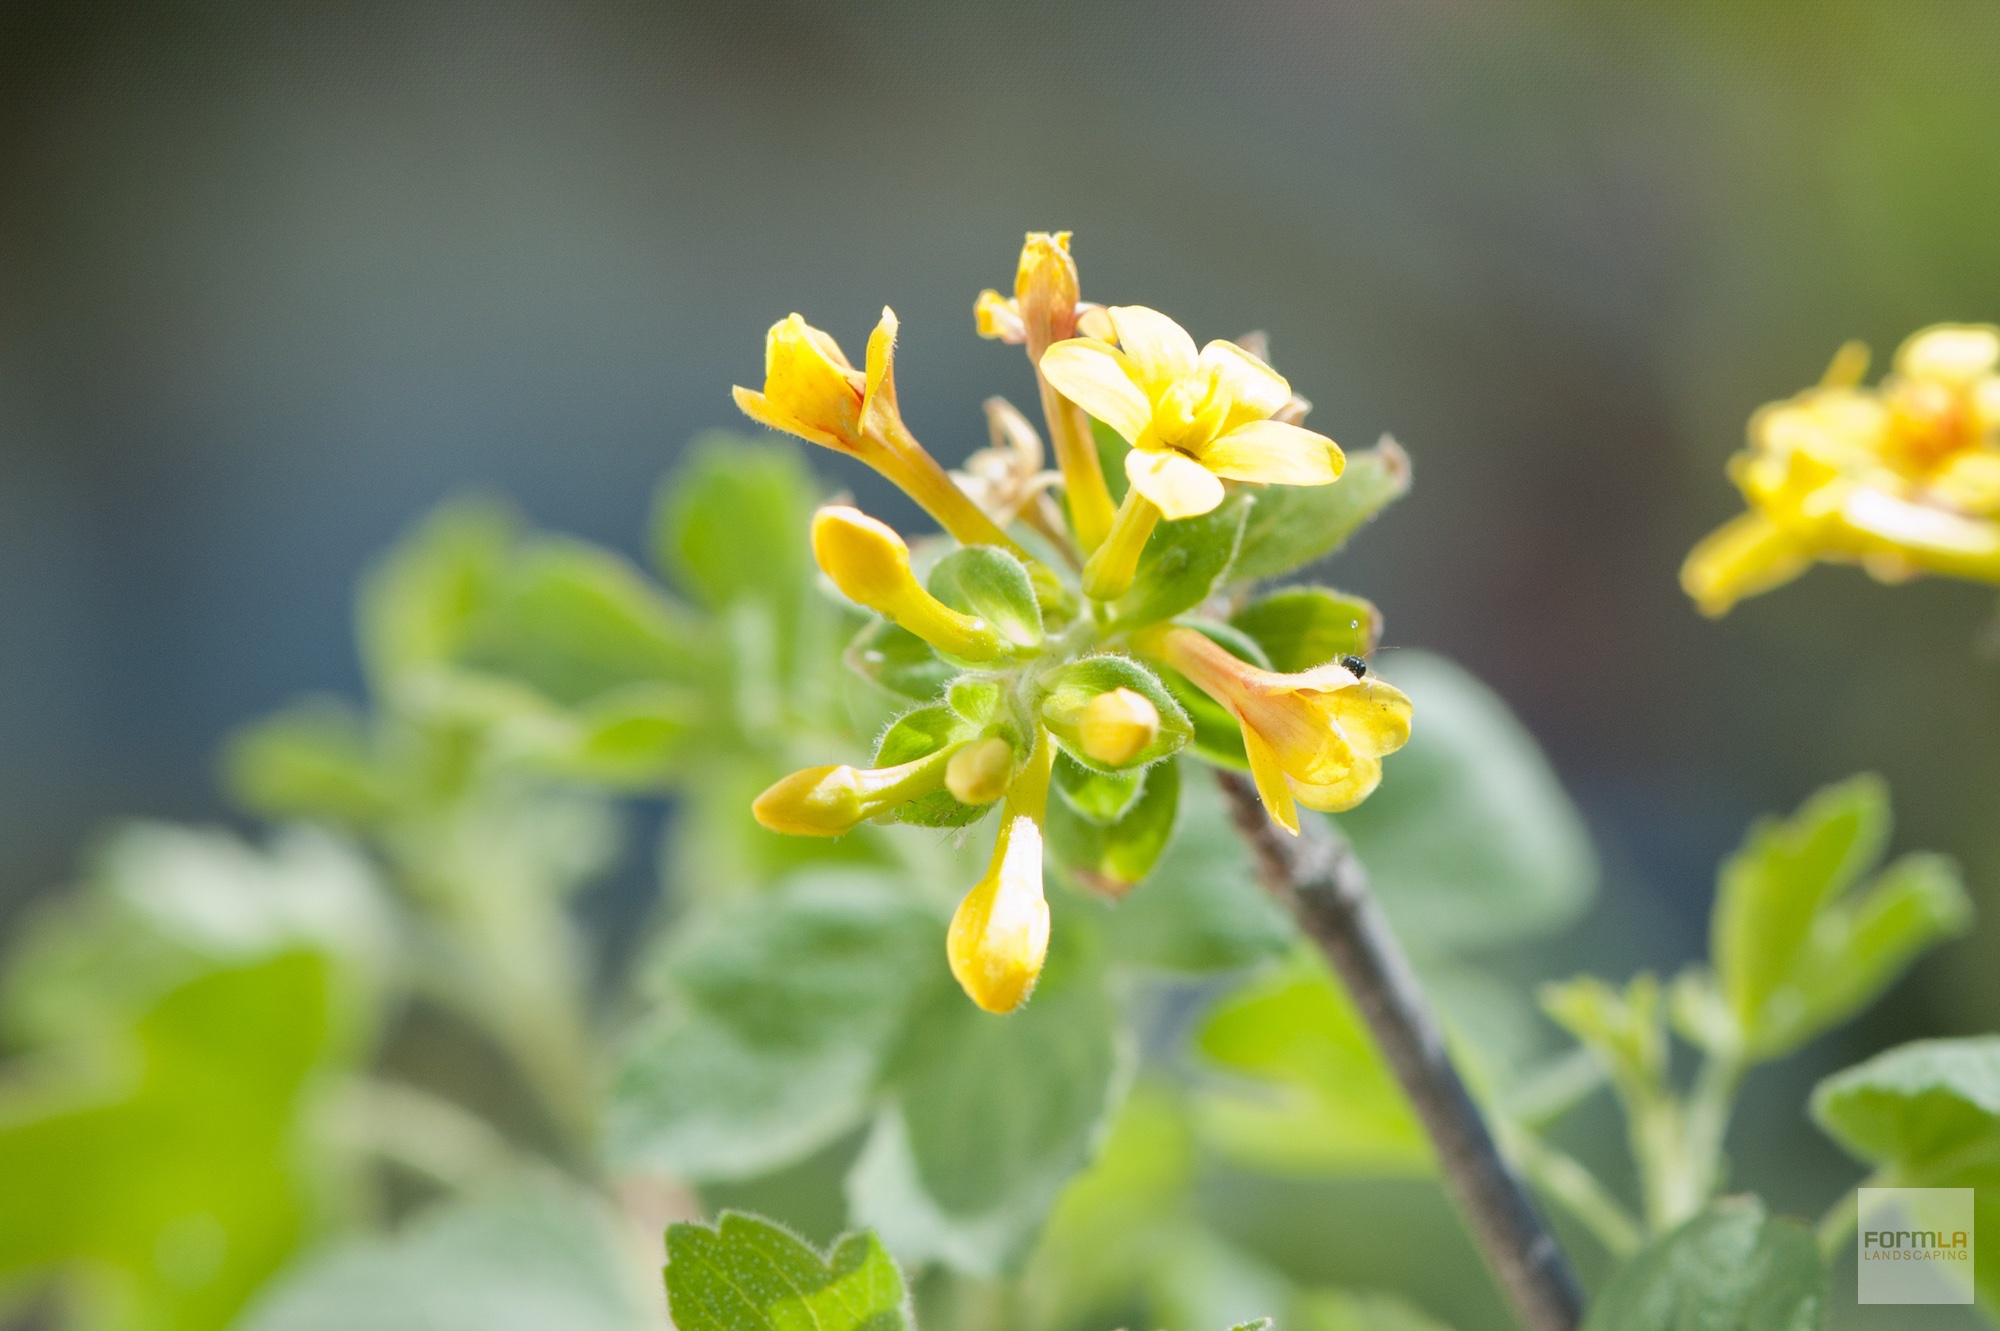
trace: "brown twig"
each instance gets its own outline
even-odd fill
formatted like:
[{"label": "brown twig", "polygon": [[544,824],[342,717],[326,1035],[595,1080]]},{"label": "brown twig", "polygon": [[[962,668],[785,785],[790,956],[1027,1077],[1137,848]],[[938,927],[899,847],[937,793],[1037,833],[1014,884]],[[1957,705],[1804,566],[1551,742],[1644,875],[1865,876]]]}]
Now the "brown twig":
[{"label": "brown twig", "polygon": [[1365,870],[1351,849],[1323,820],[1307,817],[1300,836],[1292,838],[1268,818],[1249,778],[1235,772],[1216,772],[1235,823],[1253,851],[1264,886],[1285,905],[1339,974],[1432,1141],[1444,1180],[1523,1326],[1530,1331],[1573,1331],[1582,1318],[1582,1293],[1566,1258],[1518,1177],[1509,1168],[1447,1053],[1441,1029],[1414,972],[1370,890]]}]

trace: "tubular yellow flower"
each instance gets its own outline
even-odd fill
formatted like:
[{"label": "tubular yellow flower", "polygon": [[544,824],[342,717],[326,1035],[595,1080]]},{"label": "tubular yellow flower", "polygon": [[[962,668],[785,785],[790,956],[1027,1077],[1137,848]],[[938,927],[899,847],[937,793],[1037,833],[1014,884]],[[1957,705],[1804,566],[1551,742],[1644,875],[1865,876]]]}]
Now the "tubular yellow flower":
[{"label": "tubular yellow flower", "polygon": [[960,543],[1000,545],[1019,555],[1024,554],[951,480],[947,473],[911,434],[899,416],[893,370],[894,346],[899,324],[893,311],[885,307],[880,321],[869,340],[864,371],[856,371],[832,337],[794,313],[773,326],[767,336],[765,385],[761,392],[737,386],[731,391],[738,408],[764,425],[859,459],[902,488]]},{"label": "tubular yellow flower", "polygon": [[1178,519],[1209,512],[1223,501],[1223,479],[1296,485],[1323,485],[1339,479],[1345,457],[1331,438],[1273,418],[1294,399],[1288,382],[1257,357],[1232,342],[1214,340],[1197,353],[1192,338],[1172,319],[1146,307],[1126,306],[1107,310],[1119,345],[1087,336],[1056,343],[1039,360],[1040,371],[1061,393],[1110,426],[1133,446],[1124,463],[1131,486],[1111,536],[1086,567],[1085,589],[1100,599],[1116,596],[1130,585],[1140,551],[1158,518]]},{"label": "tubular yellow flower", "polygon": [[814,767],[795,772],[768,787],[752,804],[753,815],[763,827],[781,834],[830,837],[845,834],[863,821],[886,812],[903,803],[935,792],[945,784],[948,766],[955,752],[950,747],[909,763],[882,769],[857,769],[846,765]]},{"label": "tubular yellow flower", "polygon": [[1899,581],[1927,572],[2000,583],[2000,336],[2000,330],[1984,325],[1939,325],[1913,334],[1898,351],[1891,374],[1874,390],[1859,385],[1866,366],[1866,350],[1852,342],[1841,349],[1820,385],[1758,411],[1750,421],[1748,447],[1731,459],[1729,472],[1750,508],[1697,544],[1682,568],[1682,585],[1703,613],[1719,617],[1739,600],[1790,581],[1816,561],[1858,563],[1880,581]]},{"label": "tubular yellow flower", "polygon": [[1078,271],[1069,250],[1070,232],[1030,232],[1026,237],[1017,267],[1014,298],[1010,301],[989,288],[975,301],[975,322],[982,336],[1025,345],[1031,365],[1037,365],[1038,389],[1061,474],[1077,539],[1086,553],[1097,548],[1111,528],[1113,506],[1084,410],[1055,389],[1039,369],[1039,361],[1050,346],[1075,336],[1080,318],[1100,308],[1080,303]]},{"label": "tubular yellow flower", "polygon": [[1001,634],[983,619],[956,611],[934,597],[917,580],[910,565],[908,546],[893,529],[849,506],[831,505],[819,509],[812,522],[811,537],[816,562],[844,595],[915,634],[949,656],[973,662],[996,662],[1010,651]]},{"label": "tubular yellow flower", "polygon": [[1046,732],[1038,730],[1031,755],[1009,790],[988,872],[962,900],[953,917],[947,939],[948,960],[953,974],[969,997],[987,1012],[1007,1013],[1021,1006],[1029,997],[1046,958],[1050,924],[1049,908],[1043,893],[1041,821],[1045,812],[1054,747]]},{"label": "tubular yellow flower", "polygon": [[1083,708],[1077,723],[1081,746],[1086,757],[1110,767],[1123,766],[1149,747],[1158,736],[1161,722],[1158,709],[1148,698],[1129,688],[1119,687],[1094,696]]},{"label": "tubular yellow flower", "polygon": [[989,803],[1006,793],[1013,774],[1014,750],[1006,740],[996,735],[961,746],[952,756],[945,771],[945,785],[952,795],[963,804],[974,806]]},{"label": "tubular yellow flower", "polygon": [[1358,804],[1380,783],[1380,758],[1400,748],[1408,739],[1412,707],[1406,695],[1381,680],[1360,675],[1336,662],[1292,675],[1267,671],[1241,660],[1195,629],[1163,626],[1140,635],[1139,647],[1172,666],[1235,716],[1241,726],[1251,770],[1260,795],[1273,818],[1293,834],[1299,830],[1295,802],[1334,812]]}]

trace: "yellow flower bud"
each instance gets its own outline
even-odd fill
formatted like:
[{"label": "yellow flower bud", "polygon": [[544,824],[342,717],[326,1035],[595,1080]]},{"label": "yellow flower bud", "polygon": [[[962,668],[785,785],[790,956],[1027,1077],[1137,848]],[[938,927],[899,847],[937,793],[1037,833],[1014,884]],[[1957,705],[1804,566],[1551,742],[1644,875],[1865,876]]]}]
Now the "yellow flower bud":
[{"label": "yellow flower bud", "polygon": [[1152,744],[1158,736],[1161,722],[1158,710],[1148,698],[1129,688],[1119,687],[1093,697],[1082,710],[1077,723],[1081,746],[1086,756],[1097,762],[1114,767],[1128,763]]},{"label": "yellow flower bud", "polygon": [[948,655],[964,660],[986,662],[1001,659],[1007,650],[1000,634],[983,619],[955,611],[931,595],[917,580],[910,566],[908,546],[893,529],[851,507],[830,504],[815,514],[811,536],[816,562],[845,596],[895,622]]},{"label": "yellow flower bud", "polygon": [[1078,269],[1069,252],[1070,232],[1028,233],[1018,263],[1015,291],[1017,312],[1030,358],[1037,361],[1050,344],[1073,336],[1079,292]]},{"label": "yellow flower bud", "polygon": [[1003,737],[991,736],[965,745],[953,754],[946,768],[945,784],[950,793],[964,805],[979,805],[989,803],[1005,794],[1013,775],[1014,749]]},{"label": "yellow flower bud", "polygon": [[1054,747],[1044,731],[1040,733],[1029,761],[1009,791],[989,870],[960,903],[948,932],[947,949],[951,971],[969,997],[985,1011],[999,1013],[1011,1012],[1027,1000],[1045,962],[1051,919],[1042,884],[1042,840],[1040,822],[1045,809]]},{"label": "yellow flower bud", "polygon": [[942,751],[908,763],[881,769],[857,769],[847,765],[813,767],[789,774],[765,790],[752,804],[753,817],[767,829],[781,834],[832,837],[846,833],[863,821],[889,811],[901,803],[935,792],[943,783],[951,752]]}]

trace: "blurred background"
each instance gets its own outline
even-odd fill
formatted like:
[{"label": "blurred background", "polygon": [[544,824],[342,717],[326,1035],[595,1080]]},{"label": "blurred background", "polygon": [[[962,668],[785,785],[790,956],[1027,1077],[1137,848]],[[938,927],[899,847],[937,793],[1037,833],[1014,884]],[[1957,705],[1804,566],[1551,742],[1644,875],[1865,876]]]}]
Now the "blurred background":
[{"label": "blurred background", "polygon": [[[538,522],[636,553],[655,481],[697,431],[739,423],[727,388],[759,381],[764,328],[796,309],[856,352],[885,302],[901,315],[900,390],[914,430],[951,462],[983,442],[982,396],[1034,396],[1019,354],[975,338],[970,305],[981,286],[1007,287],[1024,230],[1072,228],[1086,298],[1166,308],[1203,340],[1261,328],[1320,429],[1355,447],[1391,431],[1415,458],[1416,488],[1335,571],[1386,609],[1389,646],[1445,651],[1490,681],[1532,726],[1592,821],[1608,871],[1598,912],[1537,970],[1676,968],[1700,953],[1715,864],[1754,818],[1859,769],[1883,772],[1896,792],[1898,845],[1958,856],[1984,909],[1979,931],[1933,957],[1863,1024],[1751,1085],[1738,1158],[1776,1204],[1816,1212],[1842,1166],[1805,1122],[1800,1094],[1819,1073],[1907,1037],[1989,1030],[2000,1016],[1999,627],[1991,592],[1940,582],[1889,590],[1837,569],[1703,623],[1674,582],[1688,546],[1739,506],[1720,469],[1755,406],[1812,382],[1844,338],[1869,340],[1881,364],[1904,334],[1931,321],[1999,319],[2000,101],[1937,91],[1975,83],[1994,21],[1939,6],[1896,28],[1841,9],[1804,39],[1773,10],[1690,6],[1616,14],[1502,4],[1109,8],[868,4],[847,9],[396,8],[156,7],[127,18],[18,4],[0,24],[15,100],[0,115],[0,929],[69,876],[92,837],[124,815],[228,820],[212,770],[221,737],[300,692],[358,693],[349,594],[369,558],[438,499],[473,490],[507,495]],[[825,474],[887,517],[915,520],[874,476],[821,454]]]}]

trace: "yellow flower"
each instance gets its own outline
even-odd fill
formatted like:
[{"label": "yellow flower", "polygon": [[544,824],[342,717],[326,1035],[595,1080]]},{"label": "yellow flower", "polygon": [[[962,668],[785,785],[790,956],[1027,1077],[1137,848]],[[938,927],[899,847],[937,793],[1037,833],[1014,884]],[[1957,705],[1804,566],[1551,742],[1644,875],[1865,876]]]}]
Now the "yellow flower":
[{"label": "yellow flower", "polygon": [[846,833],[865,820],[884,813],[905,802],[930,794],[943,787],[955,748],[949,747],[909,763],[882,769],[857,769],[846,765],[813,767],[792,773],[772,785],[753,801],[752,814],[763,827],[780,834],[833,837]]},{"label": "yellow flower", "polygon": [[1913,334],[1897,353],[1891,374],[1874,390],[1858,385],[1866,364],[1866,350],[1853,343],[1841,348],[1821,385],[1759,410],[1750,421],[1748,447],[1731,459],[1729,473],[1748,503],[1749,509],[1700,542],[1682,567],[1682,585],[1703,613],[1719,617],[1741,599],[1789,582],[1816,561],[1857,563],[1881,581],[1898,581],[1930,572],[2000,583],[2000,345],[2000,330],[1984,325],[1939,325]]},{"label": "yellow flower", "polygon": [[1253,777],[1271,817],[1295,835],[1299,828],[1295,803],[1327,811],[1341,811],[1360,803],[1380,783],[1382,757],[1402,747],[1409,737],[1412,707],[1407,696],[1387,683],[1332,662],[1294,675],[1266,671],[1240,659],[1200,632],[1182,627],[1163,627],[1139,635],[1141,648],[1165,661],[1228,710],[1240,724]]},{"label": "yellow flower", "polygon": [[982,1009],[995,1013],[1011,1012],[1027,1001],[1045,961],[1051,920],[1042,882],[1042,820],[1045,810],[1054,748],[1046,732],[1038,731],[1030,758],[1009,789],[988,871],[959,904],[948,931],[947,950],[951,971],[969,997]]},{"label": "yellow flower", "polygon": [[1040,371],[1061,394],[1113,428],[1132,445],[1124,460],[1131,487],[1110,534],[1085,569],[1085,589],[1100,600],[1118,596],[1130,585],[1143,546],[1158,518],[1178,519],[1206,513],[1222,503],[1225,480],[1313,486],[1338,480],[1345,457],[1331,438],[1274,418],[1294,400],[1288,382],[1257,357],[1229,341],[1215,340],[1197,352],[1191,337],[1172,319],[1146,307],[1126,306],[1107,310],[1118,344],[1087,336],[1056,343],[1040,358]]},{"label": "yellow flower", "polygon": [[1077,720],[1079,743],[1085,755],[1094,761],[1112,767],[1124,766],[1145,751],[1158,737],[1162,720],[1157,707],[1142,694],[1121,686],[1096,695],[1083,708]]},{"label": "yellow flower", "polygon": [[957,486],[903,424],[897,402],[892,360],[899,321],[886,306],[868,344],[865,371],[856,371],[832,337],[794,313],[773,326],[767,334],[765,383],[762,392],[738,386],[731,391],[739,408],[762,424],[862,460],[903,489],[962,544],[994,544],[1023,553]]},{"label": "yellow flower", "polygon": [[1010,653],[1002,634],[984,619],[954,610],[937,599],[914,577],[907,545],[893,529],[849,506],[827,505],[816,512],[810,532],[815,561],[845,596],[903,627],[950,657],[981,663],[1000,661]]},{"label": "yellow flower", "polygon": [[[975,301],[975,321],[981,335],[1024,345],[1031,364],[1038,365],[1049,346],[1071,338],[1082,324],[1092,331],[1109,331],[1102,308],[1079,301],[1079,274],[1069,250],[1070,232],[1028,232],[1017,265],[1014,299],[1008,300],[989,288]],[[1113,507],[1088,421],[1079,405],[1058,392],[1037,368],[1038,389],[1064,483],[1071,518],[1079,544],[1087,554],[1099,546],[1112,527]]]}]

